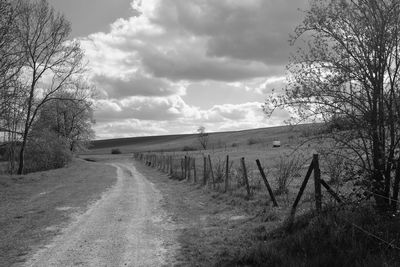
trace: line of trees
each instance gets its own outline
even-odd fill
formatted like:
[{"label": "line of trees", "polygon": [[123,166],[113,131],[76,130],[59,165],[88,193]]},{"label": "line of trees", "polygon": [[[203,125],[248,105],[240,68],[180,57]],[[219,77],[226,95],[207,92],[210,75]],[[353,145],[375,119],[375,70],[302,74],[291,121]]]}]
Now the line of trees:
[{"label": "line of trees", "polygon": [[[0,130],[3,135],[3,146],[7,146],[7,154],[10,164],[9,172],[16,172],[20,174],[26,172],[26,160],[34,160],[38,148],[44,157],[49,156],[50,152],[43,148],[43,144],[52,144],[47,150],[57,147],[73,152],[82,148],[94,134],[90,127],[93,122],[91,100],[93,89],[85,79],[85,65],[83,52],[78,41],[69,39],[71,28],[70,24],[63,15],[55,11],[46,0],[20,0],[16,1],[6,0],[0,0]],[[58,167],[51,163],[57,158],[49,158],[42,168]]]}]

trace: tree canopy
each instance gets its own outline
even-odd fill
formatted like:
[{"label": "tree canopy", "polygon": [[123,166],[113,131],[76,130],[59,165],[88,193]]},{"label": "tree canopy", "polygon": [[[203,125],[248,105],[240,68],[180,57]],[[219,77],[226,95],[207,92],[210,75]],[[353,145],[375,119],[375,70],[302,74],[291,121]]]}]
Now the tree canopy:
[{"label": "tree canopy", "polygon": [[299,47],[288,66],[287,85],[283,94],[271,96],[264,105],[264,111],[270,115],[276,107],[295,109],[294,118],[299,121],[316,121],[330,123],[341,121],[347,124],[341,131],[332,131],[326,135],[349,152],[346,156],[364,171],[364,177],[378,205],[395,207],[397,203],[400,178],[400,160],[396,154],[400,140],[400,82],[399,78],[400,62],[400,2],[396,0],[313,0],[305,14],[305,19],[296,29],[291,42]]}]

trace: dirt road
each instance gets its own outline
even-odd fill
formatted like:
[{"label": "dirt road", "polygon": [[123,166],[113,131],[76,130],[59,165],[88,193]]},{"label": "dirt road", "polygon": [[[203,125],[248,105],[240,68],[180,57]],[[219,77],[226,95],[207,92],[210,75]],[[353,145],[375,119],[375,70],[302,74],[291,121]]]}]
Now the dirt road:
[{"label": "dirt road", "polygon": [[30,259],[26,262],[24,266],[152,266],[173,265],[175,254],[179,249],[176,239],[176,227],[160,204],[162,197],[161,193],[135,167],[131,159],[125,159],[112,164],[116,169],[118,180],[115,186],[106,192],[99,201],[92,205],[84,214],[78,215],[70,225],[46,247],[40,250]]}]

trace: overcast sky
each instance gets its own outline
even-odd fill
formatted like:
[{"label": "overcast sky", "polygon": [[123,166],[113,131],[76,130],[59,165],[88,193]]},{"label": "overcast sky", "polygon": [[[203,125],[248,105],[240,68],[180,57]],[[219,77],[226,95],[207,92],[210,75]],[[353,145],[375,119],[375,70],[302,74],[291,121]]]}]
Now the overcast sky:
[{"label": "overcast sky", "polygon": [[151,135],[186,133],[194,133],[201,124],[209,131],[225,131],[281,125],[288,116],[284,110],[267,119],[262,112],[261,106],[273,87],[279,89],[284,84],[285,66],[293,49],[288,44],[289,36],[302,19],[302,12],[306,7],[307,0],[144,0],[140,1],[124,0],[49,0],[54,7],[65,14],[72,24],[72,38],[79,38],[89,61],[91,81],[95,83],[98,91],[95,115],[96,122],[95,129],[97,139]]}]

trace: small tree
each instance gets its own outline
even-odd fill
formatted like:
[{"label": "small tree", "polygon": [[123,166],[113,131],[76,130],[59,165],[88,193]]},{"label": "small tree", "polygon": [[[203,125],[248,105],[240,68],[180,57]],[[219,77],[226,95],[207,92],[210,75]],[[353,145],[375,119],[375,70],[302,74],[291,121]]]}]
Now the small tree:
[{"label": "small tree", "polygon": [[197,131],[198,133],[198,140],[202,148],[205,150],[207,149],[208,142],[209,138],[209,134],[207,132],[206,134],[205,128],[204,126],[200,126]]},{"label": "small tree", "polygon": [[87,99],[78,97],[67,92],[62,92],[56,95],[62,100],[55,99],[54,101],[49,102],[43,107],[35,124],[36,128],[48,129],[50,131],[54,132],[59,138],[63,138],[68,143],[68,149],[72,152],[80,151],[85,149],[89,142],[94,136],[94,132],[91,127],[94,122],[92,106],[91,102]]},{"label": "small tree", "polygon": [[270,97],[264,106],[264,111],[270,115],[276,107],[295,109],[295,117],[301,120],[334,121],[344,121],[348,124],[342,129],[324,135],[340,144],[341,148],[346,150],[345,156],[364,171],[364,179],[370,186],[366,189],[373,194],[378,207],[383,208],[391,207],[395,210],[397,205],[400,180],[400,158],[394,154],[400,143],[400,2],[396,0],[313,0],[302,24],[296,28],[293,44],[305,36],[306,43],[301,45],[289,66],[288,85],[284,94]]}]

